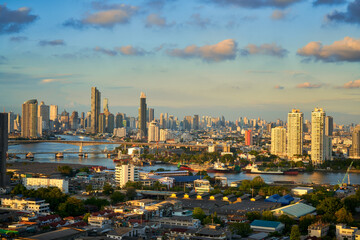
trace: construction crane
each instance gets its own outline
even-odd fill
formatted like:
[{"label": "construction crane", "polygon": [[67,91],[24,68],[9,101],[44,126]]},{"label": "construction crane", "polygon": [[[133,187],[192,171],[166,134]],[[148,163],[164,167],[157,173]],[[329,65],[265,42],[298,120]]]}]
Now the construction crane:
[{"label": "construction crane", "polygon": [[345,186],[346,177],[347,179],[348,177],[348,181],[347,185],[350,185],[350,177],[349,173],[353,164],[353,160],[348,168],[341,182],[338,182],[338,184],[340,188],[344,186]]}]

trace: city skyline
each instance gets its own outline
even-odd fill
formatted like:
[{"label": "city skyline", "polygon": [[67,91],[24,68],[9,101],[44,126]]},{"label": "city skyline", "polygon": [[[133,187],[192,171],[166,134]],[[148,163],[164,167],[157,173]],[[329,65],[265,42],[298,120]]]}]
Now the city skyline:
[{"label": "city skyline", "polygon": [[[313,107],[321,107],[339,123],[359,123],[360,53],[360,44],[357,18],[352,18],[353,9],[360,1],[281,1],[264,1],[252,3],[244,0],[234,1],[186,1],[148,1],[63,2],[55,1],[51,3],[21,1],[0,3],[0,9],[4,14],[0,26],[0,83],[4,90],[0,96],[1,108],[20,113],[23,101],[35,98],[46,103],[59,105],[59,110],[86,112],[90,109],[88,88],[96,85],[109,100],[112,113],[125,112],[133,116],[137,116],[138,94],[144,90],[149,98],[149,105],[155,109],[155,117],[164,111],[178,116],[195,115],[223,116],[233,121],[240,116],[259,117],[271,121],[278,119],[285,120],[290,109],[298,107],[304,114],[304,118],[310,120]],[[52,36],[47,35],[51,28]]]}]

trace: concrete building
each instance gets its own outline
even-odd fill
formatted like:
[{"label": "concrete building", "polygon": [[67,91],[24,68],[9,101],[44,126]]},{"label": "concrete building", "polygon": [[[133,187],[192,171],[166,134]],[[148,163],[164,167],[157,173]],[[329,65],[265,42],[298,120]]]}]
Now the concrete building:
[{"label": "concrete building", "polygon": [[156,121],[152,121],[149,126],[148,133],[148,142],[156,142],[160,140],[160,129],[158,123]]},{"label": "concrete building", "polygon": [[325,119],[325,135],[328,136],[333,136],[333,117],[329,116],[326,116]]},{"label": "concrete building", "polygon": [[154,109],[153,108],[149,108],[149,122],[151,122],[155,119],[154,116]]},{"label": "concrete building", "polygon": [[355,236],[358,229],[357,227],[348,227],[344,224],[337,224],[336,227],[336,239],[338,240],[353,239],[351,240],[355,239],[356,236]]},{"label": "concrete building", "polygon": [[290,159],[297,155],[302,155],[303,153],[303,124],[304,122],[303,117],[303,113],[298,109],[292,109],[292,110],[288,115],[287,139],[287,155]]},{"label": "concrete building", "polygon": [[170,139],[174,139],[174,136],[170,130],[166,129],[160,129],[160,141],[163,142],[164,142]]},{"label": "concrete building", "polygon": [[253,231],[258,232],[282,232],[285,226],[283,223],[275,221],[258,220],[254,220],[250,225],[250,227]]},{"label": "concrete building", "polygon": [[147,108],[146,101],[146,97],[145,93],[141,92],[140,99],[139,117],[138,119],[139,121],[138,129],[139,127],[140,138],[143,138],[147,136],[146,125],[146,114]]},{"label": "concrete building", "polygon": [[8,150],[8,114],[6,113],[0,113],[0,188],[5,188],[6,186],[6,154]]},{"label": "concrete building", "polygon": [[69,192],[69,181],[64,179],[41,178],[40,178],[24,178],[23,181],[23,185],[28,189],[34,189],[36,190],[40,188],[54,187],[58,187],[62,192],[67,193]]},{"label": "concrete building", "polygon": [[21,132],[21,136],[25,138],[36,138],[38,133],[38,124],[37,122],[38,118],[37,113],[38,107],[38,103],[36,99],[32,99],[27,101],[22,104],[22,111]]},{"label": "concrete building", "polygon": [[271,154],[275,155],[279,155],[281,156],[286,154],[286,129],[282,127],[276,127],[271,129]]},{"label": "concrete building", "polygon": [[100,113],[98,119],[98,131],[96,132],[101,133],[105,133],[106,131],[106,117],[104,113]]},{"label": "concrete building", "polygon": [[138,168],[135,166],[131,164],[117,164],[115,168],[115,180],[117,185],[121,187],[124,187],[127,182],[130,181],[139,181],[139,175]]},{"label": "concrete building", "polygon": [[356,126],[352,134],[352,146],[350,152],[350,158],[360,158],[360,125]]},{"label": "concrete building", "polygon": [[325,117],[326,115],[322,108],[315,108],[313,112],[312,113],[312,118],[311,116],[312,121],[311,142],[311,159],[313,164],[317,165],[321,164],[326,160],[325,157]]},{"label": "concrete building", "polygon": [[38,118],[42,119],[41,120],[39,124],[41,124],[41,127],[43,131],[48,131],[50,128],[50,109],[49,105],[45,105],[44,101],[41,101],[40,105],[38,107]]},{"label": "concrete building", "polygon": [[194,115],[193,120],[192,118],[193,123],[192,121],[192,127],[194,130],[198,130],[199,128],[199,115]]},{"label": "concrete building", "polygon": [[9,112],[8,115],[8,133],[12,133],[14,132],[14,128],[15,114],[13,112]]},{"label": "concrete building", "polygon": [[293,195],[300,196],[311,193],[315,190],[311,187],[296,187],[292,189],[291,192]]},{"label": "concrete building", "polygon": [[112,113],[108,113],[107,115],[106,113],[106,132],[111,133],[113,133],[114,128],[114,124],[115,118],[113,114]]},{"label": "concrete building", "polygon": [[126,128],[122,127],[123,128],[115,128],[113,131],[113,135],[117,137],[125,137],[126,135]]},{"label": "concrete building", "polygon": [[125,118],[126,117],[125,114],[121,113],[117,113],[119,114],[116,114],[115,121],[115,128],[120,128],[124,126],[123,123],[123,121]]},{"label": "concrete building", "polygon": [[95,134],[99,132],[98,130],[99,124],[99,119],[101,103],[101,94],[97,89],[96,87],[92,87],[91,92],[91,132]]},{"label": "concrete building", "polygon": [[251,130],[246,130],[245,133],[245,145],[248,146],[249,146],[253,145],[253,141],[252,132]]},{"label": "concrete building", "polygon": [[52,121],[56,121],[58,117],[58,106],[56,105],[50,105],[50,120]]},{"label": "concrete building", "polygon": [[308,227],[308,236],[311,237],[322,238],[326,236],[328,232],[329,228],[329,224],[324,223],[320,222],[318,222],[313,224]]},{"label": "concrete building", "polygon": [[28,198],[20,198],[14,197],[16,198],[1,198],[1,205],[3,208],[7,208],[15,210],[27,211],[32,212],[39,214],[44,214],[49,213],[50,209],[48,203],[45,203],[45,200],[34,199]]},{"label": "concrete building", "polygon": [[71,130],[77,130],[79,126],[79,118],[78,113],[77,111],[73,111],[71,117],[70,115],[69,124]]}]

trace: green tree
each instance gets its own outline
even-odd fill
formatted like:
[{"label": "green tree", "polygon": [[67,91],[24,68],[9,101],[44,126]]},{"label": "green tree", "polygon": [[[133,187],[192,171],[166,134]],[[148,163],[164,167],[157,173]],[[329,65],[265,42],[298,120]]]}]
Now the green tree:
[{"label": "green tree", "polygon": [[299,226],[297,225],[293,225],[291,229],[290,240],[300,240],[300,236],[302,235],[300,235]]},{"label": "green tree", "polygon": [[344,207],[340,209],[336,212],[335,213],[336,219],[338,223],[345,223],[349,224],[353,222],[354,220],[351,213],[347,211],[345,207]]},{"label": "green tree", "polygon": [[195,207],[193,211],[193,218],[198,219],[201,221],[203,221],[204,220],[206,216],[202,208],[198,207]]},{"label": "green tree", "polygon": [[120,202],[124,202],[126,197],[124,194],[118,191],[116,191],[110,196],[111,202],[112,204],[116,204]]},{"label": "green tree", "polygon": [[87,223],[88,223],[88,218],[92,215],[90,213],[86,213],[83,218],[83,221]]},{"label": "green tree", "polygon": [[315,216],[310,214],[300,217],[299,222],[299,228],[301,232],[301,233],[306,234],[308,231],[308,226],[309,226],[315,222],[316,220]]},{"label": "green tree", "polygon": [[25,195],[27,190],[26,187],[21,184],[17,184],[13,189],[11,192],[12,195],[18,195],[20,194]]},{"label": "green tree", "polygon": [[241,235],[243,237],[247,237],[252,231],[249,224],[247,223],[233,223],[228,226],[233,234]]},{"label": "green tree", "polygon": [[284,224],[285,226],[284,231],[282,232],[286,233],[289,233],[291,230],[292,224],[293,226],[295,222],[294,219],[293,219],[287,215],[283,214],[284,215],[279,216],[277,220]]},{"label": "green tree", "polygon": [[247,211],[246,216],[249,221],[257,220],[255,219],[261,219],[261,213],[257,211],[252,211],[254,212],[248,212]]},{"label": "green tree", "polygon": [[99,209],[98,210],[102,209],[102,207],[107,206],[110,204],[108,200],[99,198],[92,197],[87,199],[84,202],[85,205],[90,205],[95,206]]},{"label": "green tree", "polygon": [[135,188],[128,188],[126,191],[126,195],[129,200],[131,200],[135,199],[135,198],[137,195]]},{"label": "green tree", "polygon": [[62,166],[58,166],[58,168],[57,168],[59,172],[63,175],[67,176],[71,176],[73,172],[73,170],[70,166],[66,165]]},{"label": "green tree", "polygon": [[103,187],[103,193],[108,196],[112,194],[114,191],[113,187],[108,183],[105,183]]},{"label": "green tree", "polygon": [[265,220],[272,221],[276,220],[276,218],[271,211],[264,211],[262,214],[262,219]]},{"label": "green tree", "polygon": [[60,204],[59,207],[59,213],[62,217],[71,216],[78,216],[83,214],[84,212],[84,202],[74,197],[69,197],[65,202]]},{"label": "green tree", "polygon": [[359,207],[360,205],[360,198],[359,198],[355,195],[351,195],[353,196],[346,197],[344,200],[344,205],[348,211],[352,212],[353,213],[355,212],[355,208]]},{"label": "green tree", "polygon": [[87,185],[85,189],[87,193],[88,192],[89,193],[93,191],[93,187],[92,184],[88,184],[90,185]]},{"label": "green tree", "polygon": [[344,206],[343,205],[338,198],[332,197],[326,197],[325,199],[321,201],[319,205],[317,207],[317,213],[321,215],[327,213],[333,215],[334,215],[336,211],[337,211]]}]

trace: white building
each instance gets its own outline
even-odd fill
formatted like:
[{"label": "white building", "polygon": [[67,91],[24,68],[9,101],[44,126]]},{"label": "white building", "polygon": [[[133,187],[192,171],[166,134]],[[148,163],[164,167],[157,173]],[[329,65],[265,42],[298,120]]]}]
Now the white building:
[{"label": "white building", "polygon": [[115,180],[117,185],[121,187],[124,187],[127,182],[130,181],[139,181],[139,175],[138,168],[135,166],[131,164],[127,164],[121,165],[123,164],[117,164],[115,168]]},{"label": "white building", "polygon": [[173,133],[170,130],[166,129],[160,129],[160,141],[163,142],[164,142],[170,139],[173,139],[174,137]]},{"label": "white building", "polygon": [[104,216],[89,216],[88,220],[88,224],[91,226],[99,228],[108,228],[110,227],[112,222],[108,217]]},{"label": "white building", "polygon": [[157,180],[160,182],[160,183],[165,185],[169,187],[167,188],[172,188],[174,185],[175,179],[170,177],[164,177]]},{"label": "white building", "polygon": [[311,187],[302,187],[298,186],[300,187],[293,188],[291,191],[292,194],[298,196],[300,196],[311,193],[313,192],[313,188]]},{"label": "white building", "polygon": [[62,179],[41,178],[40,178],[24,178],[23,181],[23,185],[28,189],[35,189],[51,187],[58,187],[62,192],[67,193],[68,193],[69,188],[69,184],[68,180]]},{"label": "white building", "polygon": [[44,105],[46,104],[42,101],[38,107],[38,116],[39,120],[42,120],[38,123],[41,125],[43,131],[44,130],[49,130],[50,126],[50,109],[48,105]]},{"label": "white building", "polygon": [[295,157],[293,156],[295,155],[302,155],[303,153],[303,113],[299,112],[301,111],[297,109],[292,109],[292,112],[288,113],[288,118],[287,139],[287,154],[289,158]]},{"label": "white building", "polygon": [[148,133],[148,142],[156,142],[160,140],[160,131],[158,123],[155,120],[153,121],[149,124]]},{"label": "white building", "polygon": [[347,226],[343,224],[339,224],[337,225],[336,226],[336,238],[337,240],[354,239],[358,239],[359,236],[355,236],[357,231],[358,231],[358,228],[354,227],[347,227]]},{"label": "white building", "polygon": [[45,200],[32,199],[28,198],[27,199],[21,198],[1,198],[1,207],[3,208],[7,208],[15,210],[27,211],[32,212],[39,214],[45,214],[49,213],[50,209],[48,203],[45,203]]},{"label": "white building", "polygon": [[271,129],[271,154],[276,155],[285,155],[286,153],[286,129],[282,127],[276,127]]},{"label": "white building", "polygon": [[[325,117],[326,115],[322,108],[315,108],[313,112],[312,113],[312,118],[311,146],[311,159],[313,163],[313,164],[317,165],[321,164],[326,160],[325,155]],[[328,145],[327,143],[327,147],[329,147]]]},{"label": "white building", "polygon": [[126,128],[122,127],[123,128],[114,128],[113,133],[114,136],[119,137],[125,137],[126,135]]},{"label": "white building", "polygon": [[56,105],[50,105],[50,120],[52,121],[56,121],[58,116],[58,106]]},{"label": "white building", "polygon": [[329,228],[329,224],[327,224],[320,222],[318,222],[313,224],[308,227],[308,236],[311,237],[321,238],[326,236],[328,232]]}]

